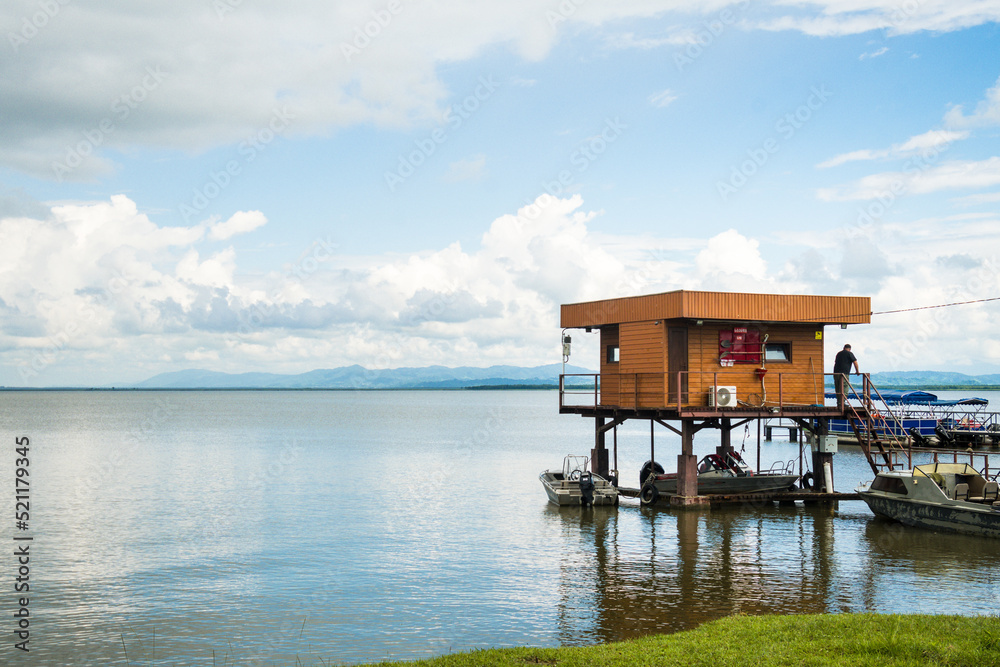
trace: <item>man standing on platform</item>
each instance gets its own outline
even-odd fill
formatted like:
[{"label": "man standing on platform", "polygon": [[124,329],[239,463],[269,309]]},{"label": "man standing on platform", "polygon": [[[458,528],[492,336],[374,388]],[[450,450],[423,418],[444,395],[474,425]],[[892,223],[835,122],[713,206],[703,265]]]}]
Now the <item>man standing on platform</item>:
[{"label": "man standing on platform", "polygon": [[846,344],[842,350],[836,354],[833,372],[835,375],[835,383],[837,398],[838,410],[843,411],[846,398],[846,385],[847,375],[850,374],[852,363],[854,368],[855,373],[860,374],[857,360],[855,356],[851,351],[851,345]]}]

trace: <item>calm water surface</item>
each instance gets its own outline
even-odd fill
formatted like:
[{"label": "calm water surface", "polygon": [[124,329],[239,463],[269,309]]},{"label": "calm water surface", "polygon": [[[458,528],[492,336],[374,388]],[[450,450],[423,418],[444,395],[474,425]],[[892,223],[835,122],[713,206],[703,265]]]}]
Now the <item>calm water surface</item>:
[{"label": "calm water surface", "polygon": [[[13,510],[14,437],[31,437],[31,648],[30,665],[165,665],[210,664],[320,664],[423,657],[482,647],[579,645],[684,629],[733,613],[892,612],[1000,613],[1000,550],[996,541],[906,529],[874,519],[862,502],[844,502],[835,508],[748,506],[700,512],[650,511],[630,502],[617,509],[560,509],[548,504],[536,475],[545,468],[558,468],[565,453],[588,454],[593,440],[592,420],[558,415],[555,392],[430,391],[426,392],[0,392],[0,502]],[[619,428],[619,464],[625,484],[637,484],[638,469],[649,456],[649,426],[638,422]],[[872,476],[860,453],[847,451],[835,457],[836,486],[845,491]],[[14,592],[0,593],[4,664],[12,662]],[[656,456],[671,470],[680,439],[657,427]],[[799,458],[797,444],[763,443],[762,463]],[[756,456],[756,429],[733,431],[734,443],[752,463]],[[703,431],[694,440],[698,454],[714,450],[718,432]],[[11,555],[0,559],[0,577],[9,582],[16,566]],[[4,522],[2,537],[10,547],[15,531],[12,519]]]}]

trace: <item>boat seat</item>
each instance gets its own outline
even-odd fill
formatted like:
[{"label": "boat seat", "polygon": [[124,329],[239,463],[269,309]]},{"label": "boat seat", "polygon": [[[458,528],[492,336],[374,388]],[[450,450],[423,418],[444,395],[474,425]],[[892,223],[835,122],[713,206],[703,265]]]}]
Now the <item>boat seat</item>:
[{"label": "boat seat", "polygon": [[987,481],[984,488],[984,502],[990,504],[1000,500],[1000,484],[996,481]]},{"label": "boat seat", "polygon": [[967,501],[969,492],[969,485],[966,483],[960,483],[956,484],[955,491],[955,495],[954,499],[958,501]]}]

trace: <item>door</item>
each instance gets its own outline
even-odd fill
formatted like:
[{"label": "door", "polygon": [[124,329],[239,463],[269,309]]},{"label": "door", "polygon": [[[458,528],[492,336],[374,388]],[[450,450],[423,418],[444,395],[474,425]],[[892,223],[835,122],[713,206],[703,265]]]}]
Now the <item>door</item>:
[{"label": "door", "polygon": [[[677,401],[678,380],[677,373],[681,371],[688,372],[688,332],[686,328],[668,328],[668,405],[676,405]],[[681,375],[681,404],[688,404],[688,375]]]}]

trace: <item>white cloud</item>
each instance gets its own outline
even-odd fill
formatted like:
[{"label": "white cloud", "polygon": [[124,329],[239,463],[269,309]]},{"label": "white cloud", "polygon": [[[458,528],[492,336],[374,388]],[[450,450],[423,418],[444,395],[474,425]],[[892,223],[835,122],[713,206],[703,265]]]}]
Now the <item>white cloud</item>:
[{"label": "white cloud", "polygon": [[871,52],[863,53],[859,56],[859,60],[871,59],[883,55],[889,51],[889,47],[883,47]]},{"label": "white cloud", "polygon": [[[60,10],[35,34],[21,37],[24,22],[39,11],[36,0],[7,0],[0,27],[14,53],[0,61],[0,96],[4,101],[4,121],[0,126],[0,164],[44,178],[91,180],[113,170],[112,151],[143,146],[197,151],[237,142],[267,126],[277,108],[293,117],[284,131],[288,136],[323,135],[333,128],[364,124],[393,127],[438,121],[451,95],[437,73],[442,64],[468,61],[500,46],[529,61],[544,59],[559,40],[583,28],[611,31],[608,44],[621,48],[650,48],[697,43],[702,32],[728,10],[740,18],[734,29],[795,30],[809,34],[834,35],[887,29],[891,33],[952,30],[997,21],[1000,15],[996,0],[956,3],[949,0],[923,0],[911,15],[898,0],[807,0],[763,3],[759,13],[771,17],[753,24],[738,12],[748,3],[735,0],[600,2],[541,5],[531,0],[475,4],[454,0],[428,5],[407,2],[382,26],[374,16],[384,5],[303,0],[291,11],[279,3],[211,3],[200,0],[113,4],[59,3]],[[620,27],[623,20],[677,19],[664,35],[638,37]],[[968,118],[992,118],[989,109]],[[973,121],[955,111],[955,123]]]},{"label": "white cloud", "polygon": [[680,27],[670,30],[666,36],[660,37],[638,37],[632,32],[621,33],[609,36],[604,42],[607,47],[613,49],[628,49],[651,50],[667,46],[684,46],[697,43],[698,35],[694,29],[687,27]]},{"label": "white cloud", "polygon": [[888,156],[889,150],[882,150],[862,149],[838,155],[830,159],[816,165],[820,169],[835,167],[849,162],[858,161],[865,161],[879,159]]},{"label": "white cloud", "polygon": [[449,182],[454,182],[476,180],[480,180],[486,175],[486,160],[485,155],[480,154],[468,159],[463,159],[449,164],[448,172],[445,175],[443,179]]},{"label": "white cloud", "polygon": [[951,127],[976,127],[1000,125],[1000,78],[992,88],[986,91],[985,99],[978,102],[975,109],[970,115],[965,115],[962,106],[956,106],[949,110],[945,116],[945,124]]},{"label": "white cloud", "polygon": [[975,206],[983,204],[988,204],[1000,202],[1000,192],[993,192],[989,193],[983,193],[952,199],[953,202],[961,206]]},{"label": "white cloud", "polygon": [[649,103],[655,107],[662,108],[668,107],[673,102],[678,99],[678,95],[670,89],[666,89],[649,97]]},{"label": "white cloud", "polygon": [[950,0],[923,0],[919,2],[901,3],[896,0],[787,0],[773,3],[774,8],[794,7],[799,11],[785,10],[782,16],[761,20],[752,24],[753,28],[776,31],[792,30],[815,36],[828,37],[858,34],[878,30],[886,31],[889,35],[911,34],[924,31],[947,32],[1000,21],[1000,3],[990,0],[957,3]]},{"label": "white cloud", "polygon": [[900,144],[896,144],[886,149],[862,149],[838,155],[817,165],[817,168],[828,168],[855,161],[865,161],[881,159],[903,158],[925,152],[931,152],[936,154],[946,149],[952,142],[968,138],[970,132],[964,131],[933,130],[914,136]]},{"label": "white cloud", "polygon": [[259,211],[241,211],[236,213],[227,220],[221,223],[213,224],[209,233],[209,238],[216,240],[224,240],[236,235],[246,233],[254,230],[266,224],[267,220],[263,213]]},{"label": "white cloud", "polygon": [[[338,257],[302,275],[278,268],[286,258],[274,257],[274,269],[263,276],[239,271],[240,255],[232,248],[206,253],[205,227],[160,228],[123,195],[106,202],[61,205],[42,221],[24,216],[0,220],[0,384],[112,383],[139,379],[195,362],[223,371],[298,371],[356,363],[371,367],[441,364],[544,363],[557,358],[559,304],[681,288],[784,293],[856,293],[873,295],[877,311],[994,294],[998,274],[989,259],[1000,255],[996,216],[981,213],[880,225],[848,246],[836,232],[815,237],[789,230],[779,239],[783,258],[779,265],[764,258],[779,242],[731,229],[710,237],[662,238],[596,235],[589,227],[597,214],[585,211],[581,197],[545,197],[489,224],[477,248],[464,249],[459,243],[406,256]],[[972,316],[943,324],[908,361],[893,360],[920,317],[883,321],[851,331],[852,343],[865,353],[866,368],[922,368],[927,359],[958,362],[973,355],[969,342],[991,337],[994,319],[972,310]],[[585,342],[575,350],[575,362],[594,364],[598,353]],[[983,349],[982,364],[1000,365],[1000,357]]]},{"label": "white cloud", "polygon": [[817,195],[822,201],[833,201],[871,200],[890,195],[897,196],[903,193],[924,194],[953,189],[985,188],[1000,185],[1000,157],[993,157],[982,161],[963,161],[957,160],[945,162],[935,167],[917,168],[869,175],[847,186],[819,189]]},{"label": "white cloud", "polygon": [[734,229],[730,229],[709,239],[706,247],[695,257],[695,264],[701,277],[721,291],[729,289],[738,289],[736,285],[746,285],[748,279],[759,282],[767,279],[767,266],[760,254],[758,241],[744,236]]}]

